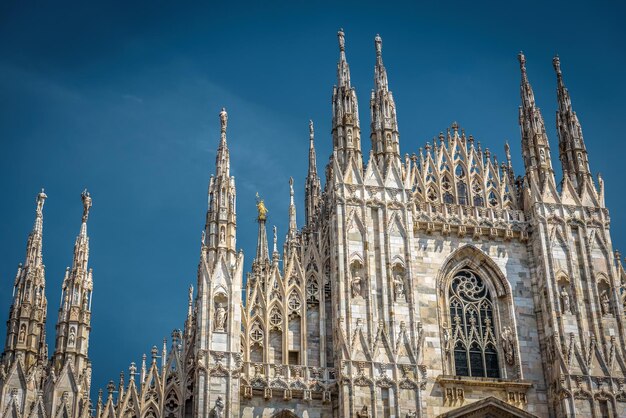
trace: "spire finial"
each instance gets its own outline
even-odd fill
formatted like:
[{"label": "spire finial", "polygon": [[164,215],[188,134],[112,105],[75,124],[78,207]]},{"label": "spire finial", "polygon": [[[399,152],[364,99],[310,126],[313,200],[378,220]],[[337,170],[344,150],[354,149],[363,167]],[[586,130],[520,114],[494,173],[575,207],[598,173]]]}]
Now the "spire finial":
[{"label": "spire finial", "polygon": [[293,205],[294,205],[294,192],[293,183],[294,185],[293,177],[290,177],[289,181],[290,189],[290,204]]},{"label": "spire finial", "polygon": [[193,285],[190,284],[188,291],[188,317],[191,317],[192,313],[193,297],[193,292],[194,290]]},{"label": "spire finial", "polygon": [[278,253],[277,244],[277,228],[274,224],[273,229],[273,251],[274,253]]},{"label": "spire finial", "polygon": [[310,138],[311,144],[314,140],[314,124],[312,120],[310,120],[309,123],[309,128]]},{"label": "spire finial", "polygon": [[90,193],[86,190],[88,189],[83,189],[85,190],[81,193],[81,197],[83,204],[83,209],[82,222],[85,223],[87,222],[89,211],[92,205],[92,200],[90,196]]},{"label": "spire finial", "polygon": [[228,120],[228,115],[225,108],[223,107],[220,112],[219,114],[221,125],[221,132],[224,133],[226,132]]},{"label": "spire finial", "polygon": [[558,76],[561,76],[560,60],[558,55],[555,55],[552,62],[553,62],[553,66]]},{"label": "spire finial", "polygon": [[523,74],[527,73],[526,72],[526,68],[525,65],[526,61],[524,53],[521,50],[518,55],[518,59],[520,64],[520,68]]},{"label": "spire finial", "polygon": [[265,221],[267,219],[267,215],[268,211],[264,203],[264,200],[260,198],[260,197],[257,191],[256,195],[258,216],[257,220],[261,221]]},{"label": "spire finial", "polygon": [[382,53],[382,39],[378,33],[375,38],[375,45],[376,53],[377,57],[381,57]]},{"label": "spire finial", "polygon": [[37,207],[36,211],[38,216],[41,216],[44,203],[47,198],[47,196],[45,193],[43,187],[40,192],[37,196],[36,203],[37,201]]},{"label": "spire finial", "polygon": [[338,38],[339,46],[339,48],[341,52],[345,52],[345,38],[343,28],[340,28],[337,34]]},{"label": "spire finial", "polygon": [[129,374],[130,380],[132,380],[134,381],[137,369],[137,368],[134,362],[131,362],[129,368]]}]

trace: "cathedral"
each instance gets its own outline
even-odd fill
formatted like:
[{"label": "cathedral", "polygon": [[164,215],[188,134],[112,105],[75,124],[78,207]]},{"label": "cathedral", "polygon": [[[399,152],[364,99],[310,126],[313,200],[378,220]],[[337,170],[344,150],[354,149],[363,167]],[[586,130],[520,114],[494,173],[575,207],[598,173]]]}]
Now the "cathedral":
[{"label": "cathedral", "polygon": [[305,225],[296,225],[296,193],[290,180],[289,221],[284,244],[279,248],[275,227],[268,232],[266,203],[257,195],[257,243],[250,270],[244,274],[244,253],[237,248],[236,183],[230,172],[227,111],[218,113],[221,129],[214,173],[209,180],[205,226],[202,235],[196,286],[190,289],[184,326],[121,377],[93,395],[88,351],[94,276],[89,266],[88,216],[93,201],[87,190],[82,193],[83,213],[72,264],[65,274],[57,320],[54,352],[50,356],[46,340],[47,301],[42,249],[44,191],[37,195],[34,227],[28,238],[26,256],[15,277],[4,351],[0,361],[0,418],[55,417],[72,418],[313,417],[398,418],[425,417],[626,417],[626,276],[619,253],[613,250],[602,178],[593,179],[581,127],[565,85],[558,56],[552,61],[556,75],[558,152],[564,178],[556,181],[546,129],[528,77],[525,56],[519,53],[521,76],[519,117],[524,173],[515,175],[507,143],[502,162],[456,124],[414,153],[401,155],[396,106],[383,62],[381,37],[375,36],[374,87],[370,96],[370,154],[363,156],[357,93],[351,84],[343,31],[338,31],[337,83],[332,90],[332,153],[324,169],[324,186],[318,173],[313,122],[309,124],[309,157],[304,193]]}]

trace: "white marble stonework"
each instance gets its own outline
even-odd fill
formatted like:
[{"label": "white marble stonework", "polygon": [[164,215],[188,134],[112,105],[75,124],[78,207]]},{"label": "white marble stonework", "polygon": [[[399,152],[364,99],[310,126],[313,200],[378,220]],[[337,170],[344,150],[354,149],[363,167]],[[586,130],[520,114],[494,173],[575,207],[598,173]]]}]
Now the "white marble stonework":
[{"label": "white marble stonework", "polygon": [[89,245],[86,226],[92,199],[86,190],[82,195],[84,212],[71,266],[66,272],[56,331],[55,352],[49,357],[44,333],[47,309],[42,247],[44,191],[37,196],[35,225],[28,239],[26,260],[18,269],[7,327],[7,344],[0,363],[0,417],[162,418],[177,417],[327,417],[388,418],[486,416],[525,417],[626,417],[626,335],[624,321],[626,274],[612,244],[602,178],[593,179],[582,130],[565,87],[558,57],[552,62],[556,73],[558,151],[564,175],[560,182],[555,179],[546,129],[527,76],[525,56],[520,53],[521,101],[519,112],[524,172],[515,176],[507,143],[502,161],[456,124],[412,154],[401,155],[396,107],[382,58],[382,39],[376,35],[374,85],[370,98],[370,155],[363,156],[356,89],[351,85],[344,33],[340,31],[337,82],[332,91],[332,154],[326,166],[324,188],[318,175],[313,122],[309,125],[309,161],[304,193],[305,226],[296,225],[296,194],[290,178],[289,226],[280,252],[276,228],[269,242],[266,224],[268,209],[257,194],[257,246],[250,271],[243,280],[243,252],[236,248],[236,186],[230,171],[226,110],[219,112],[220,136],[214,173],[209,181],[207,218],[202,236],[197,285],[189,289],[188,311],[183,330],[174,330],[170,346],[165,342],[113,383],[92,402],[90,398],[91,366],[88,356],[93,280],[88,264]]}]

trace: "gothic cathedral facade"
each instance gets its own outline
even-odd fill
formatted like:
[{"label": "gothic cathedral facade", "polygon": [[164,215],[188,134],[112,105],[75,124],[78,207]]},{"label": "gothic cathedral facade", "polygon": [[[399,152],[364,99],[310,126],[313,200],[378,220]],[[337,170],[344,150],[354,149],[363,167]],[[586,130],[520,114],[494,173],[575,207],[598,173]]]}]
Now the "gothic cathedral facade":
[{"label": "gothic cathedral facade", "polygon": [[244,278],[244,254],[237,249],[236,186],[230,171],[226,110],[219,112],[221,131],[214,174],[209,181],[207,217],[202,237],[196,289],[190,288],[185,329],[173,331],[171,344],[153,348],[151,361],[145,357],[139,368],[132,362],[127,380],[123,375],[91,402],[91,367],[88,357],[92,289],[87,222],[92,197],[84,191],[82,224],[75,244],[73,266],[66,271],[57,323],[54,355],[49,357],[44,333],[47,307],[42,249],[44,192],[38,194],[35,225],[28,239],[26,261],[18,268],[0,368],[0,417],[190,418],[195,417],[329,417],[385,418],[487,416],[520,417],[626,417],[626,273],[612,245],[602,178],[593,179],[581,127],[564,84],[558,56],[553,62],[557,80],[558,109],[556,119],[563,179],[556,183],[545,125],[528,79],[524,54],[520,53],[521,105],[518,110],[525,175],[515,177],[507,143],[502,163],[456,124],[412,155],[401,155],[396,108],[382,57],[382,40],[375,37],[375,83],[370,98],[370,154],[363,160],[356,88],[351,85],[343,31],[338,32],[340,55],[332,98],[332,154],[326,166],[324,188],[317,170],[313,123],[309,125],[310,145],[305,191],[305,225],[298,229],[292,180],[287,235],[279,252],[275,228],[270,253],[265,202],[257,197],[258,241],[251,269]]}]

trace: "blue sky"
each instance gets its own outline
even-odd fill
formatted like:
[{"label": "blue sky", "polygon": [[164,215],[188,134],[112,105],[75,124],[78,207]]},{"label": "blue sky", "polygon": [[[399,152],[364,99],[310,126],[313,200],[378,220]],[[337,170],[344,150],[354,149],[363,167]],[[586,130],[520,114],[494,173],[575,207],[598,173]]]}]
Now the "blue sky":
[{"label": "blue sky", "polygon": [[34,221],[35,195],[44,186],[48,197],[44,210],[44,249],[49,307],[47,328],[51,354],[54,349],[54,330],[64,269],[70,262],[82,211],[80,192],[87,186],[94,197],[89,226],[94,277],[93,325],[90,348],[94,393],[155,345],[184,323],[188,284],[195,283],[200,242],[207,202],[207,188],[219,137],[218,112],[223,105],[228,109],[231,166],[238,188],[238,246],[245,251],[247,267],[253,257],[256,234],[254,193],[264,196],[272,223],[278,226],[281,243],[286,229],[290,175],[295,178],[299,225],[303,217],[303,182],[306,174],[309,118],[315,122],[319,169],[322,174],[330,152],[331,91],[336,78],[337,28],[344,27],[348,59],[359,100],[365,156],[369,149],[369,92],[373,86],[374,36],[379,32],[383,39],[383,56],[398,109],[402,153],[415,151],[455,121],[502,158],[504,140],[510,140],[516,173],[522,174],[517,109],[520,101],[518,51],[524,49],[531,83],[548,128],[554,165],[559,167],[555,129],[556,83],[551,61],[555,52],[560,55],[565,81],[582,124],[593,173],[603,172],[607,205],[611,211],[613,246],[626,249],[622,166],[626,147],[621,135],[626,93],[626,33],[624,5],[613,4],[518,2],[513,8],[500,1],[487,4],[436,2],[422,4],[385,2],[310,5],[305,2],[218,3],[192,6],[174,2],[137,1],[120,3],[6,2],[0,7],[0,314],[8,316],[12,283],[18,263],[24,260],[26,239]]}]

